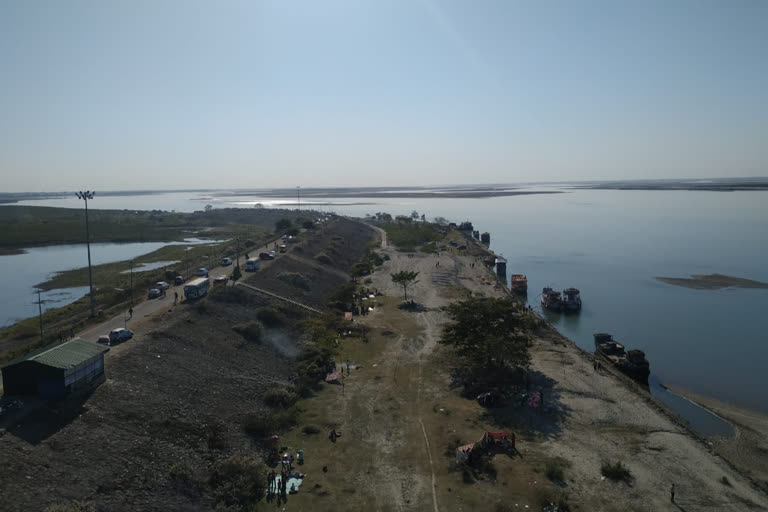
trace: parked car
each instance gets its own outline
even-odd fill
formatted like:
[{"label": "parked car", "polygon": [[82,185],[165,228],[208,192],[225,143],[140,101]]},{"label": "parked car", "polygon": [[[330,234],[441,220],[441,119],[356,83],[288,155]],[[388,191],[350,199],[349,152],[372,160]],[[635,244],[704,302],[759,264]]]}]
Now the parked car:
[{"label": "parked car", "polygon": [[110,341],[110,337],[107,335],[100,335],[97,341],[98,342],[96,343],[109,345],[111,340]]},{"label": "parked car", "polygon": [[233,262],[233,260],[232,259],[228,257],[223,257],[220,262],[221,266],[228,266],[232,264]]},{"label": "parked car", "polygon": [[221,275],[223,276],[217,276],[214,280],[214,284],[217,285],[226,284],[229,279],[229,277],[225,275]]},{"label": "parked car", "polygon": [[126,341],[132,338],[134,334],[132,330],[122,328],[118,328],[113,330],[109,332],[109,338],[111,342],[119,342]]},{"label": "parked car", "polygon": [[155,288],[156,288],[162,291],[167,290],[170,286],[167,282],[161,281],[156,283]]},{"label": "parked car", "polygon": [[162,291],[156,288],[153,288],[149,290],[148,295],[148,299],[154,299],[162,296]]},{"label": "parked car", "polygon": [[185,278],[183,276],[179,275],[177,275],[174,280],[174,284],[176,285],[180,285],[184,283],[185,282]]},{"label": "parked car", "polygon": [[195,273],[196,273],[197,276],[202,277],[208,277],[209,273],[208,269],[204,268],[198,268]]}]

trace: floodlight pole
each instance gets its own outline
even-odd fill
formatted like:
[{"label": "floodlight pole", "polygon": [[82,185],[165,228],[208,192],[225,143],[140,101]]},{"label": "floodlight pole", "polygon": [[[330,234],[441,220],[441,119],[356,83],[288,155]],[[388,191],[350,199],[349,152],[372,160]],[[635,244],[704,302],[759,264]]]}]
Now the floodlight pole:
[{"label": "floodlight pole", "polygon": [[40,331],[40,335],[41,343],[43,340],[43,329],[42,308],[42,304],[43,302],[41,298],[41,292],[38,288],[37,292],[38,294],[38,299],[37,303],[39,307],[39,315]]},{"label": "floodlight pole", "polygon": [[84,200],[85,204],[86,224],[86,238],[88,258],[89,278],[89,287],[90,291],[89,295],[90,301],[90,316],[95,318],[95,310],[93,290],[92,271],[89,237],[88,207],[88,199],[93,199],[95,192],[93,191],[87,191],[83,192],[81,191],[76,193],[76,196],[80,199]]}]

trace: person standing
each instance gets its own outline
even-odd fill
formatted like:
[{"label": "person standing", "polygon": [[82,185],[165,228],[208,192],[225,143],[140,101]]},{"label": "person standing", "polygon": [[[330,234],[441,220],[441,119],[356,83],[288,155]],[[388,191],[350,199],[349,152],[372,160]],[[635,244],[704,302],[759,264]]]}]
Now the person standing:
[{"label": "person standing", "polygon": [[670,493],[670,500],[673,504],[675,501],[675,492],[676,488],[674,482],[671,486]]}]

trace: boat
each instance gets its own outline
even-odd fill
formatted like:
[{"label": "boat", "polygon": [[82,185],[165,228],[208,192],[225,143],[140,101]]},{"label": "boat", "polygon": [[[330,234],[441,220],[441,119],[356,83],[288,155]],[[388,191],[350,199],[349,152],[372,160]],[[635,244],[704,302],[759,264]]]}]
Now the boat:
[{"label": "boat", "polygon": [[522,295],[527,295],[527,276],[520,274],[512,274],[510,277],[510,290],[514,293]]},{"label": "boat", "polygon": [[575,288],[568,288],[563,291],[563,296],[562,305],[563,311],[568,312],[579,312],[581,309],[582,303],[579,290]]},{"label": "boat", "polygon": [[543,308],[551,311],[560,312],[562,308],[563,300],[562,302],[561,292],[556,291],[549,287],[545,287],[542,292],[541,299],[541,303]]},{"label": "boat", "polygon": [[646,386],[648,385],[648,379],[650,372],[649,363],[646,358],[645,353],[641,350],[633,350],[625,351],[625,346],[614,340],[612,335],[607,333],[596,333],[593,335],[595,344],[595,353],[601,356],[623,373],[635,380]]}]

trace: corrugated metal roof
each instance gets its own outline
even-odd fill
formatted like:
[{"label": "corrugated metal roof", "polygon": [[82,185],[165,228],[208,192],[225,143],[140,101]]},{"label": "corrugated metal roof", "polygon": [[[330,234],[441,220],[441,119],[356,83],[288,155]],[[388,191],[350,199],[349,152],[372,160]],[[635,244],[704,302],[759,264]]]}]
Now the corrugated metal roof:
[{"label": "corrugated metal roof", "polygon": [[9,363],[4,366],[11,366],[19,363],[23,361],[34,361],[47,366],[64,369],[69,369],[79,365],[95,356],[108,351],[109,348],[78,338],[61,343],[52,344],[24,356]]}]

